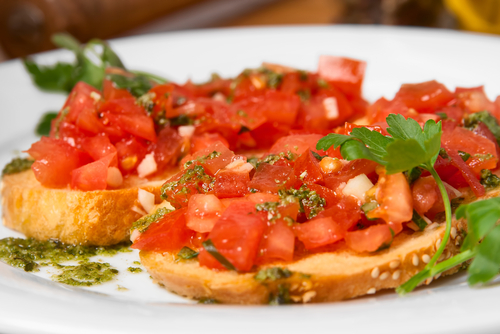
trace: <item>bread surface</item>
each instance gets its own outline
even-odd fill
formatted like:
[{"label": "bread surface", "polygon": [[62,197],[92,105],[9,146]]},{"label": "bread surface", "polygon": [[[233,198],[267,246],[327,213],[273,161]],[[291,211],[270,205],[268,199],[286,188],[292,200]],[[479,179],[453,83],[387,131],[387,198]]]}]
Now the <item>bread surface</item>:
[{"label": "bread surface", "polygon": [[[276,263],[258,268],[254,273],[237,273],[233,271],[216,271],[200,266],[197,260],[177,260],[175,254],[140,251],[141,262],[156,281],[172,292],[192,299],[211,298],[224,303],[237,304],[261,304],[268,303],[271,297],[277,294],[280,286],[288,288],[291,299],[296,302],[326,302],[343,300],[399,286],[421,270],[435,253],[444,234],[445,224],[436,224],[431,225],[422,232],[413,233],[405,231],[398,235],[388,249],[374,253],[359,254],[349,249],[342,242],[336,251],[309,255],[290,263]],[[254,278],[257,271],[271,267],[287,268],[294,273],[291,277],[275,281],[259,281]],[[458,232],[450,239],[440,261],[448,258],[459,252],[460,244],[464,237]],[[454,221],[453,225],[456,231],[461,231],[465,228],[465,223]],[[453,268],[444,274],[451,274],[457,272],[459,268]]]},{"label": "bread surface", "polygon": [[[142,216],[132,208],[143,208],[138,200],[138,188],[154,193],[158,201],[162,181],[157,180],[152,182],[134,177],[127,179],[121,189],[83,192],[85,191],[65,189],[52,189],[44,187],[36,180],[32,171],[28,170],[23,172],[4,176],[2,180],[2,212],[3,224],[12,229],[39,240],[58,239],[66,243],[88,245],[112,245],[128,239],[131,224]],[[168,174],[162,177],[167,178]]]}]

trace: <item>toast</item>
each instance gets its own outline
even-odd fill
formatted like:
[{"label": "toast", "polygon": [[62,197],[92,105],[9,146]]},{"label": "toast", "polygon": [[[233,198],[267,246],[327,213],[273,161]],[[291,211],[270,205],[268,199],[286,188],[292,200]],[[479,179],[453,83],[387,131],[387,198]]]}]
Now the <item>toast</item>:
[{"label": "toast", "polygon": [[[268,303],[281,294],[281,299],[286,288],[291,302],[325,302],[338,301],[374,293],[380,290],[394,288],[400,285],[424,268],[436,251],[445,230],[445,224],[434,223],[421,232],[403,232],[395,238],[393,243],[388,249],[374,253],[357,253],[347,248],[343,241],[335,252],[313,254],[290,263],[275,263],[260,267],[255,271],[247,273],[238,273],[234,271],[216,271],[200,266],[197,260],[178,260],[175,254],[144,251],[140,252],[141,262],[156,281],[167,289],[177,294],[195,299],[213,299],[223,303],[236,304],[261,304]],[[274,267],[286,268],[293,274],[289,277],[276,280],[258,280],[257,272]],[[462,237],[460,232],[452,235],[440,261],[459,253]],[[454,220],[453,225],[456,231],[463,231],[466,227],[465,222]],[[456,272],[460,269],[456,266],[443,274],[448,275]],[[430,284],[430,279],[424,283]]]},{"label": "toast", "polygon": [[[161,178],[149,180],[132,177],[127,178],[121,188],[115,190],[83,191],[66,189],[53,189],[44,187],[38,182],[31,170],[4,176],[2,180],[2,216],[4,225],[25,235],[39,240],[58,239],[65,243],[74,244],[103,246],[112,245],[128,239],[132,223],[142,216],[141,212],[142,206],[138,199],[138,190],[143,189],[155,195],[157,202],[162,183]],[[161,176],[166,178],[169,174]]]}]

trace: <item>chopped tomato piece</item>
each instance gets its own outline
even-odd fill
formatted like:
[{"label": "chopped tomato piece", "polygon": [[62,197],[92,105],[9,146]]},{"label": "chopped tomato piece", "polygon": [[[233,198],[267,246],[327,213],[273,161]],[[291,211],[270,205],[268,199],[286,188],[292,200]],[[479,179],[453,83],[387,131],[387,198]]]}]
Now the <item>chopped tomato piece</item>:
[{"label": "chopped tomato piece", "polygon": [[391,101],[389,101],[383,97],[368,107],[367,113],[367,117],[370,124],[381,122],[385,123],[386,119],[389,114],[400,114],[407,118],[408,116],[408,107],[400,100],[395,99]]},{"label": "chopped tomato piece", "polygon": [[[215,225],[207,238],[210,239],[220,254],[224,256],[234,267],[240,271],[249,271],[254,264],[259,246],[266,227],[266,224],[261,215],[257,214],[254,202],[244,201],[237,201],[230,204]],[[212,268],[223,269],[218,261],[203,248],[198,256],[200,265]]]},{"label": "chopped tomato piece", "polygon": [[105,156],[98,160],[87,164],[78,168],[73,170],[71,174],[71,188],[85,191],[104,190],[107,188],[108,167],[110,167],[112,161],[116,161],[116,153],[110,153],[109,155]]},{"label": "chopped tomato piece", "polygon": [[395,100],[401,100],[407,107],[415,109],[418,113],[433,113],[437,110],[445,107],[448,103],[454,99],[454,96],[444,85],[434,80],[416,84],[403,84],[398,92],[396,93]]},{"label": "chopped tomato piece", "polygon": [[295,178],[292,167],[283,166],[279,166],[271,165],[266,163],[262,163],[258,168],[248,186],[252,189],[262,192],[276,193],[280,190],[290,186],[294,184]]},{"label": "chopped tomato piece", "polygon": [[319,60],[318,71],[319,75],[333,84],[345,94],[350,97],[361,97],[361,88],[366,67],[366,62],[348,58],[334,56],[322,55]]},{"label": "chopped tomato piece", "polygon": [[110,141],[106,134],[102,134],[92,137],[87,137],[82,140],[81,147],[85,151],[96,161],[107,156],[111,154],[115,154],[114,159],[111,163],[111,165],[116,166],[117,164],[116,155],[117,151],[114,145]]},{"label": "chopped tomato piece", "polygon": [[[85,109],[95,109],[95,101],[91,94],[93,93],[98,95],[95,96],[100,96],[100,92],[96,89],[88,84],[82,81],[80,81],[74,86],[67,99],[58,117],[59,118],[64,117],[64,120],[70,123],[75,123],[81,111]],[[67,113],[65,117],[63,113]]]},{"label": "chopped tomato piece", "polygon": [[237,197],[242,197],[248,193],[248,185],[250,181],[249,171],[239,171],[235,169],[228,169],[230,170],[223,169],[217,173],[215,182],[214,187],[214,192],[218,198]]},{"label": "chopped tomato piece", "polygon": [[150,147],[154,153],[154,157],[157,164],[157,168],[161,171],[166,169],[167,167],[176,165],[179,157],[183,150],[184,139],[180,136],[177,130],[167,126],[159,132],[157,142]]},{"label": "chopped tomato piece", "polygon": [[118,165],[120,169],[124,174],[128,174],[135,171],[138,165],[144,158],[147,153],[147,147],[141,142],[134,137],[131,137],[118,142],[114,144],[117,150],[119,164]]},{"label": "chopped tomato piece", "polygon": [[344,238],[345,232],[334,220],[331,216],[324,218],[316,218],[301,224],[296,224],[293,229],[295,234],[300,241],[303,242],[307,249],[311,249],[333,243]]},{"label": "chopped tomato piece", "polygon": [[312,154],[312,151],[308,150],[300,155],[295,162],[294,167],[294,173],[296,178],[307,184],[323,183],[323,175],[319,163],[318,159]]},{"label": "chopped tomato piece", "polygon": [[280,138],[273,145],[269,150],[269,153],[274,154],[285,153],[290,152],[298,156],[308,150],[311,150],[321,155],[325,152],[316,150],[316,144],[323,136],[319,134],[306,134],[302,135],[292,135]]},{"label": "chopped tomato piece", "polygon": [[127,89],[121,88],[123,89],[116,88],[113,82],[107,79],[103,79],[103,94],[104,100],[108,101],[109,100],[125,98],[133,98],[133,96]]},{"label": "chopped tomato piece", "polygon": [[186,217],[187,227],[197,232],[203,233],[210,232],[224,210],[225,209],[219,199],[215,195],[209,194],[196,194],[190,197]]},{"label": "chopped tomato piece", "polygon": [[469,113],[473,113],[485,110],[492,112],[494,112],[496,108],[494,104],[489,100],[484,91],[483,85],[478,87],[470,88],[464,88],[456,87],[455,94],[457,98],[457,105]]},{"label": "chopped tomato piece", "polygon": [[370,174],[374,174],[377,163],[368,160],[362,159],[355,159],[357,160],[350,161],[339,171],[335,173],[331,173],[324,176],[326,186],[332,190],[336,190],[342,183],[347,182],[352,178],[361,174],[365,174],[370,178]]},{"label": "chopped tomato piece", "polygon": [[150,225],[148,229],[137,238],[131,248],[148,251],[163,252],[177,252],[185,246],[191,246],[191,240],[196,236],[195,232],[186,227],[185,216],[187,209],[179,209],[167,214],[155,222]]},{"label": "chopped tomato piece", "polygon": [[200,159],[199,164],[203,165],[207,173],[211,175],[215,175],[218,171],[222,169],[232,162],[233,157],[235,156],[233,152],[226,147],[223,143],[219,142],[215,142],[209,146],[193,154],[193,159]]},{"label": "chopped tomato piece", "polygon": [[258,263],[265,263],[274,260],[292,261],[294,253],[295,236],[291,227],[282,219],[279,219],[274,222],[269,224],[266,229],[263,236],[259,251],[259,256],[257,260]]},{"label": "chopped tomato piece", "polygon": [[385,246],[389,246],[392,241],[393,237],[390,226],[386,224],[380,224],[371,226],[366,229],[350,232],[345,235],[345,238],[347,246],[357,252],[373,252]]},{"label": "chopped tomato piece", "polygon": [[412,185],[412,194],[414,206],[415,210],[421,215],[423,215],[430,210],[437,201],[439,195],[436,189],[437,185],[433,177],[431,176],[427,176],[418,178]]},{"label": "chopped tomato piece", "polygon": [[41,140],[32,144],[30,149],[26,151],[29,154],[36,160],[31,166],[36,178],[43,186],[53,188],[59,188],[66,187],[71,181],[71,172],[75,169],[82,166],[91,161],[90,155],[71,146],[63,140],[45,137],[42,137]]},{"label": "chopped tomato piece", "polygon": [[229,148],[229,145],[227,141],[221,134],[217,133],[203,133],[201,134],[195,134],[191,139],[191,146],[190,153],[193,154],[210,146],[217,142],[221,142],[225,146]]},{"label": "chopped tomato piece", "polygon": [[258,192],[256,193],[252,193],[247,196],[247,199],[257,204],[259,203],[272,202],[278,202],[280,198],[279,197],[278,195],[268,193]]},{"label": "chopped tomato piece", "polygon": [[327,207],[325,210],[318,212],[317,218],[332,217],[336,224],[345,232],[350,230],[361,220],[362,216],[359,203],[353,197],[349,196],[350,197],[343,197],[333,202],[328,203],[328,198],[327,201]]}]

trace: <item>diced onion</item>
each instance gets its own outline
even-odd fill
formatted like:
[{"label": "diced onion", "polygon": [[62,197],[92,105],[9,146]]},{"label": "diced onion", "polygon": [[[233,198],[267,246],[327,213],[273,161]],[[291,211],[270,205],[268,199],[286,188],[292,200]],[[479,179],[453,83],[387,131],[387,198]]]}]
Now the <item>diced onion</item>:
[{"label": "diced onion", "polygon": [[456,197],[460,197],[464,194],[461,192],[460,191],[449,184],[443,181],[443,183],[446,189],[449,190],[454,193]]},{"label": "diced onion", "polygon": [[116,167],[108,167],[107,174],[107,184],[112,188],[116,188],[120,187],[123,183],[123,177],[121,171]]},{"label": "diced onion", "polygon": [[329,120],[333,120],[338,118],[339,117],[339,113],[337,99],[334,97],[328,97],[323,100],[323,106],[326,112],[326,118]]},{"label": "diced onion", "polygon": [[143,216],[147,215],[147,211],[146,213],[142,208],[140,208],[135,205],[131,207],[131,210],[141,215],[142,216]]},{"label": "diced onion", "polygon": [[147,213],[152,213],[152,211],[155,205],[155,196],[154,194],[142,189],[138,189],[138,198],[139,202]]},{"label": "diced onion", "polygon": [[141,179],[147,176],[156,172],[157,170],[157,166],[156,162],[154,158],[154,154],[152,153],[146,155],[137,168],[138,175]]},{"label": "diced onion", "polygon": [[135,231],[134,229],[132,233],[131,234],[130,239],[132,242],[136,242],[134,241],[141,235],[141,231],[140,233],[137,229]]},{"label": "diced onion", "polygon": [[178,132],[181,137],[188,138],[192,137],[193,133],[194,135],[195,127],[192,125],[186,125],[184,126],[179,126],[178,131]]},{"label": "diced onion", "polygon": [[346,185],[342,190],[342,193],[347,196],[351,195],[357,198],[363,202],[365,201],[365,195],[366,191],[367,191],[373,187],[373,184],[365,174],[361,174],[349,180]]},{"label": "diced onion", "polygon": [[235,160],[227,165],[225,168],[225,169],[230,170],[232,170],[236,172],[248,172],[252,170],[254,168],[252,164],[245,162],[247,161],[241,160]]}]

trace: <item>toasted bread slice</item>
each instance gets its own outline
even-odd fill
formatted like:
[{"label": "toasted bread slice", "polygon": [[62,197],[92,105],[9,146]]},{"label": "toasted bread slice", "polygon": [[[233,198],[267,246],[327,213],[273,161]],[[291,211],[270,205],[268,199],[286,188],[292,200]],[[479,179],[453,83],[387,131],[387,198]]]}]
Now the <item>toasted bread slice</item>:
[{"label": "toasted bread slice", "polygon": [[[436,251],[445,230],[445,224],[432,224],[422,232],[403,232],[396,237],[390,248],[374,253],[359,254],[348,249],[344,244],[340,244],[338,251],[314,254],[290,263],[275,263],[271,265],[259,267],[256,272],[246,273],[239,273],[232,271],[216,271],[200,266],[197,260],[177,260],[175,254],[140,251],[141,262],[156,281],[174,293],[194,299],[211,298],[224,303],[239,304],[260,304],[267,303],[272,295],[276,296],[283,287],[287,288],[291,299],[296,302],[322,302],[337,301],[373,293],[382,289],[394,288],[405,282],[423,268]],[[463,221],[454,221],[454,231],[440,260],[448,258],[459,252],[460,244],[463,237],[455,231],[461,231],[466,227]],[[286,268],[295,274],[285,279],[260,281],[254,278],[257,271],[273,267]],[[451,274],[457,272],[459,268],[452,268],[444,274]]]},{"label": "toasted bread slice", "polygon": [[[44,187],[36,180],[32,171],[28,170],[20,173],[4,176],[2,180],[2,212],[4,225],[27,236],[42,240],[54,238],[66,243],[88,245],[112,245],[128,239],[132,223],[142,216],[137,209],[142,207],[138,200],[138,189],[140,188],[155,194],[158,202],[162,181],[157,179],[150,181],[134,177],[126,179],[121,189],[113,190],[91,191],[87,192],[67,189],[52,189]],[[171,173],[163,175],[161,179],[166,179]]]}]

